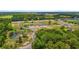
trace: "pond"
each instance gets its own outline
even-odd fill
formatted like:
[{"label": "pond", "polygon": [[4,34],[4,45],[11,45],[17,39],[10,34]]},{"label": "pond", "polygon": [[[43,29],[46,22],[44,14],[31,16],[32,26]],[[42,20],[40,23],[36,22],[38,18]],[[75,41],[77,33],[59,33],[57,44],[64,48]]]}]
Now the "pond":
[{"label": "pond", "polygon": [[20,34],[21,33],[15,32],[11,32],[10,34],[10,38],[13,39],[17,40],[19,38]]}]

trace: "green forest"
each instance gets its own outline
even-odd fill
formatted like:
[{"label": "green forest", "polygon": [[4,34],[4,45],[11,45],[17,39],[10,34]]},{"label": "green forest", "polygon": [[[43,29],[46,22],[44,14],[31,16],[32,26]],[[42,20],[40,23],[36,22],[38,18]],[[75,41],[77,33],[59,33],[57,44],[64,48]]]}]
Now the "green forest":
[{"label": "green forest", "polygon": [[39,29],[41,30],[37,31],[36,36],[36,38],[34,42],[33,43],[32,47],[35,49],[78,49],[79,47],[79,30],[72,31],[67,29],[68,28],[62,27],[58,28],[48,29],[44,28],[46,29]]}]

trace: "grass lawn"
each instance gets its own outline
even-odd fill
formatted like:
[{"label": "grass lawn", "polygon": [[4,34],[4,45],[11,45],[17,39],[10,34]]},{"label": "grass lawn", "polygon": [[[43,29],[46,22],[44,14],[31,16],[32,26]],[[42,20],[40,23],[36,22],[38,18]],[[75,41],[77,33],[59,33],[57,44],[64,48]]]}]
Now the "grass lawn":
[{"label": "grass lawn", "polygon": [[0,16],[0,18],[4,18],[2,19],[8,18],[12,18],[14,16],[10,15],[6,15],[8,16]]}]

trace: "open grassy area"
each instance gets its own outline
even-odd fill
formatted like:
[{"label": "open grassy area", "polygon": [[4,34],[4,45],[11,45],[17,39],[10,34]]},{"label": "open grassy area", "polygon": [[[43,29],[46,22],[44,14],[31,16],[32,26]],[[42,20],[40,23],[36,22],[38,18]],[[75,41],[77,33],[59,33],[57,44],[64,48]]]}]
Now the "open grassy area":
[{"label": "open grassy area", "polygon": [[13,17],[12,15],[6,15],[4,16],[0,16],[0,18],[4,18],[2,19],[8,18],[9,19]]},{"label": "open grassy area", "polygon": [[66,20],[66,22],[75,24],[79,24],[79,20]]}]

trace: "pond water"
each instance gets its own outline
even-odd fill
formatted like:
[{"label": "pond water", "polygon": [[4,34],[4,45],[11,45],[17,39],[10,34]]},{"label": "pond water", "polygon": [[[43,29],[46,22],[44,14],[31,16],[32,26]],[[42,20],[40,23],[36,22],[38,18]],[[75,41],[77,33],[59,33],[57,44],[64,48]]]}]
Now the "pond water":
[{"label": "pond water", "polygon": [[13,32],[11,33],[10,34],[10,38],[13,39],[17,40],[19,38],[20,34],[21,33]]}]

